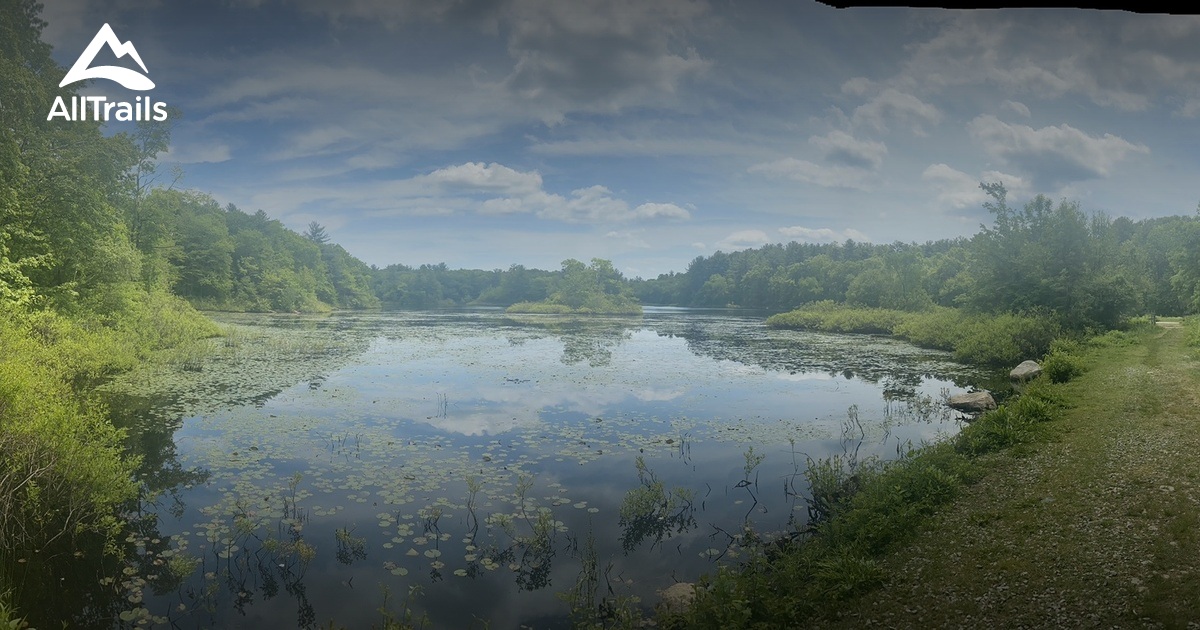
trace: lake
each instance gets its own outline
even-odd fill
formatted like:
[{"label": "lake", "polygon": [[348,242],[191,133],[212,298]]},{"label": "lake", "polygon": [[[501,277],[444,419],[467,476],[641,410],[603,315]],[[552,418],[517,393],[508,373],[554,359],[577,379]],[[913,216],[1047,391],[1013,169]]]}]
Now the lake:
[{"label": "lake", "polygon": [[648,307],[643,317],[512,316],[497,310],[341,313],[326,316],[214,314],[231,331],[205,356],[182,357],[172,368],[137,371],[108,386],[113,420],[128,428],[147,494],[132,513],[126,544],[133,561],[70,582],[86,584],[88,608],[75,616],[77,625],[102,625],[106,614],[142,627],[368,627],[412,613],[439,628],[570,628],[572,607],[593,611],[603,602],[648,608],[658,602],[657,591],[739,560],[746,526],[766,535],[795,530],[806,522],[805,461],[837,455],[852,463],[871,457],[893,458],[915,445],[957,432],[961,423],[942,401],[992,376],[937,353],[883,337],[768,330],[761,315]]}]

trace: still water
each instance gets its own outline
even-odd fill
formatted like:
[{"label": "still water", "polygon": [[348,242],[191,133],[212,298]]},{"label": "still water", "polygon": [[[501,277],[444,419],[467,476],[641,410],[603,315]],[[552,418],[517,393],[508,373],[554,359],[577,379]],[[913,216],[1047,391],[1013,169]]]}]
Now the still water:
[{"label": "still water", "polygon": [[148,492],[131,515],[132,531],[124,541],[134,560],[101,578],[119,625],[140,627],[359,628],[405,619],[405,608],[438,628],[569,628],[572,605],[593,610],[606,599],[649,609],[660,590],[738,560],[745,526],[762,533],[793,531],[806,521],[805,462],[826,456],[892,458],[910,446],[958,431],[959,422],[941,402],[987,376],[946,356],[881,337],[771,330],[757,317],[737,313],[663,308],[638,317],[573,319],[551,316],[510,316],[495,310],[353,313],[326,316],[216,315],[231,334],[214,342],[211,355],[181,361],[171,369],[137,372],[110,387],[114,419],[130,429],[130,447],[144,455],[141,475]]}]

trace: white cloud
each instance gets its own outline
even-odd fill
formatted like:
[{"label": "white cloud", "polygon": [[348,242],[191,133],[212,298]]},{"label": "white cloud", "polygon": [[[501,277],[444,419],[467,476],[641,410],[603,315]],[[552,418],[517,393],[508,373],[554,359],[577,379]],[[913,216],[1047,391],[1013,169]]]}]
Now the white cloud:
[{"label": "white cloud", "polygon": [[469,189],[479,191],[499,192],[510,195],[517,194],[531,194],[542,190],[542,176],[537,171],[521,172],[497,163],[486,164],[470,162],[463,164],[439,169],[420,177],[426,181],[447,187]]},{"label": "white cloud", "polygon": [[655,219],[659,218],[670,219],[690,219],[690,213],[685,209],[677,205],[669,203],[645,203],[634,208],[633,213],[636,218],[643,219]]},{"label": "white cloud", "polygon": [[760,230],[741,230],[730,234],[716,244],[718,249],[729,251],[759,247],[768,243],[769,239],[766,233]]},{"label": "white cloud", "polygon": [[649,202],[633,207],[625,200],[615,197],[607,187],[597,185],[576,189],[566,196],[545,191],[541,174],[536,171],[520,171],[498,163],[470,162],[443,168],[408,179],[379,184],[362,191],[367,196],[387,197],[371,201],[373,205],[383,202],[389,215],[405,214],[403,208],[419,214],[445,214],[449,210],[475,211],[487,215],[508,215],[529,214],[539,218],[574,223],[621,223],[635,221],[688,220],[691,216],[687,209],[672,203]]},{"label": "white cloud", "polygon": [[779,232],[787,238],[804,242],[816,243],[839,242],[849,239],[859,242],[870,242],[870,238],[860,231],[852,228],[836,231],[830,228],[810,228],[802,226],[778,227]]},{"label": "white cloud", "polygon": [[941,112],[934,106],[924,102],[911,94],[900,91],[894,88],[887,88],[864,104],[853,111],[852,120],[856,126],[864,126],[879,132],[887,132],[889,121],[908,125],[910,131],[918,135],[925,135],[923,124],[937,124],[942,118]]},{"label": "white cloud", "polygon": [[1149,154],[1149,148],[1141,144],[1135,144],[1115,135],[1091,136],[1067,124],[1036,129],[1028,126],[1008,124],[990,115],[981,115],[967,124],[971,136],[988,154],[1001,159],[1021,171],[1030,175],[1038,187],[1050,187],[1084,179],[1109,177],[1118,162],[1133,153]]},{"label": "white cloud", "polygon": [[1007,109],[1027,118],[1031,116],[1031,112],[1027,105],[1020,102],[1011,100],[1006,100],[1001,103],[1002,108]]},{"label": "white cloud", "polygon": [[983,172],[978,178],[941,163],[931,165],[924,170],[921,177],[937,190],[937,200],[939,205],[957,210],[970,207],[980,207],[987,199],[987,195],[980,187],[980,183],[1002,183],[1010,194],[1026,194],[1030,189],[1029,181],[1017,176],[992,170]]}]

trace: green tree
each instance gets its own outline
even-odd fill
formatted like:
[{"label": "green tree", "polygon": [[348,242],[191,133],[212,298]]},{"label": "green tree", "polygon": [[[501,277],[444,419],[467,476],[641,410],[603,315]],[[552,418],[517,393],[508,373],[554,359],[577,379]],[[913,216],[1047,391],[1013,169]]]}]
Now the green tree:
[{"label": "green tree", "polygon": [[307,230],[304,235],[309,240],[319,245],[323,245],[329,242],[330,238],[326,232],[325,228],[315,221],[313,221],[308,224]]}]

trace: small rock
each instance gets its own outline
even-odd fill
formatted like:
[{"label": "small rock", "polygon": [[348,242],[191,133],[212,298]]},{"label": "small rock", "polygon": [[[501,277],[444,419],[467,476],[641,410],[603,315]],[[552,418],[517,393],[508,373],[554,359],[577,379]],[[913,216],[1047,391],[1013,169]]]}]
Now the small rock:
[{"label": "small rock", "polygon": [[947,404],[950,407],[957,410],[972,413],[976,413],[996,409],[997,405],[991,394],[985,391],[973,392],[951,396]]},{"label": "small rock", "polygon": [[1014,368],[1010,373],[1010,379],[1014,380],[1023,381],[1031,380],[1042,373],[1042,368],[1037,362],[1030,360],[1026,360]]}]

